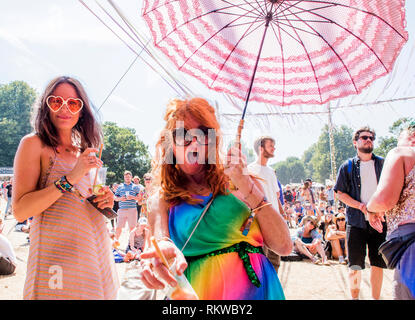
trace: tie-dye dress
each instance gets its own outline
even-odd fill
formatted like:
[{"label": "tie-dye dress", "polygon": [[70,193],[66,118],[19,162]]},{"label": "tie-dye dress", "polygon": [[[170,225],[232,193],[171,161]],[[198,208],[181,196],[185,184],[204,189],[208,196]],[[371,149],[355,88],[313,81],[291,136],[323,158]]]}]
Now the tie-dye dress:
[{"label": "tie-dye dress", "polygon": [[[96,300],[105,299],[115,299],[119,285],[117,272],[115,267],[108,230],[106,224],[105,217],[86,201],[72,193],[66,191],[57,201],[41,214],[33,218],[30,231],[30,247],[23,299],[75,299],[79,300],[90,299]],[[69,173],[75,167],[75,162],[69,163],[56,154],[42,187],[48,186],[61,177]],[[74,186],[83,196],[88,196],[88,188],[90,187],[89,176],[85,176],[80,182]]]},{"label": "tie-dye dress", "polygon": [[[185,274],[201,300],[281,300],[285,298],[277,273],[271,263],[262,252],[263,240],[258,223],[255,219],[247,236],[243,235],[240,229],[250,213],[248,207],[233,195],[217,195],[183,251],[188,263]],[[200,204],[193,205],[183,202],[171,208],[169,214],[169,226],[170,236],[177,246],[182,249],[203,211],[204,206],[209,202],[211,195],[209,196],[194,196],[203,200]]]}]

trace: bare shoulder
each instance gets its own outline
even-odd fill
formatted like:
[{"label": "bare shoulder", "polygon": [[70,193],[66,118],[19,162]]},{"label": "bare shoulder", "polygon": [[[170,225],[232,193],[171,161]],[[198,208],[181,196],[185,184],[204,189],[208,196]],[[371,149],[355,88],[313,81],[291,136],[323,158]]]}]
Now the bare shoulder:
[{"label": "bare shoulder", "polygon": [[408,159],[410,160],[414,158],[415,156],[415,149],[412,147],[403,146],[399,146],[394,148],[389,151],[386,157],[386,160],[393,160],[395,161],[400,160],[404,161]]},{"label": "bare shoulder", "polygon": [[43,143],[39,137],[35,134],[32,133],[25,136],[20,141],[16,155],[16,159],[20,159],[21,158],[25,160],[29,159],[27,158],[33,159],[37,157],[40,157],[42,149]]},{"label": "bare shoulder", "polygon": [[26,148],[32,149],[37,148],[37,149],[42,147],[43,143],[39,137],[34,133],[30,133],[22,138],[20,142],[21,146],[23,146]]}]

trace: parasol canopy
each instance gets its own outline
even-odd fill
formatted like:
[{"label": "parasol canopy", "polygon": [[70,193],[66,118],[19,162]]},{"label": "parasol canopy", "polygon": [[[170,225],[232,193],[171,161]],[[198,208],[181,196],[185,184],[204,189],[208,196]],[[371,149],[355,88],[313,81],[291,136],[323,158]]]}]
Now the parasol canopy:
[{"label": "parasol canopy", "polygon": [[151,32],[154,43],[175,65],[178,69],[196,78],[213,90],[226,93],[246,101],[250,100],[281,106],[300,104],[324,104],[333,99],[359,93],[373,81],[391,71],[398,54],[408,38],[405,26],[404,0],[237,0],[230,1],[216,0],[162,0],[154,1],[144,0],[143,16]]}]

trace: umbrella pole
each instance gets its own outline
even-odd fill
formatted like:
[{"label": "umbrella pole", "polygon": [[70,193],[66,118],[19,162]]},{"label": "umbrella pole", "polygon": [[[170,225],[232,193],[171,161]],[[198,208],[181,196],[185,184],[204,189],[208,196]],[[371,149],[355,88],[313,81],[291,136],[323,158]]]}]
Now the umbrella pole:
[{"label": "umbrella pole", "polygon": [[244,124],[244,120],[247,108],[255,77],[260,58],[265,39],[269,24],[272,19],[272,12],[268,12],[266,19],[265,28],[264,32],[257,57],[252,76],[250,81],[250,85],[248,90],[244,108],[242,115],[242,117],[239,123],[237,133],[235,145],[237,147],[241,150],[241,136]]}]

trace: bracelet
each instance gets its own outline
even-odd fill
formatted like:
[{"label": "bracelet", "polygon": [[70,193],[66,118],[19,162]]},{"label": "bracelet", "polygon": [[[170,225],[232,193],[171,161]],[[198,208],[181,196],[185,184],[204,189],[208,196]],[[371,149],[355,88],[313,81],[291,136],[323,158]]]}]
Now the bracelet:
[{"label": "bracelet", "polygon": [[163,237],[159,239],[156,240],[158,241],[168,241],[174,244],[173,240],[166,236]]},{"label": "bracelet", "polygon": [[66,178],[66,176],[62,176],[60,179],[55,181],[55,185],[61,193],[70,192],[72,191],[73,185],[68,182]]},{"label": "bracelet", "polygon": [[264,197],[258,205],[253,209],[251,209],[251,212],[255,213],[257,211],[269,205],[271,205],[271,203],[267,201],[266,197],[264,195]]}]

